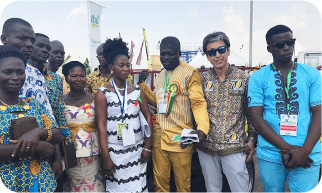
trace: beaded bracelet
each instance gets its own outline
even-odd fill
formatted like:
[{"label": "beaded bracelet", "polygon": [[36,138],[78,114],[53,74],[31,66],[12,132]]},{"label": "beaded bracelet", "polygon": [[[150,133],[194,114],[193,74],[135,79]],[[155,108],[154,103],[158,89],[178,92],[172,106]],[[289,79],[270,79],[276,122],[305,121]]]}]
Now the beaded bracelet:
[{"label": "beaded bracelet", "polygon": [[46,141],[49,142],[52,138],[52,132],[50,128],[48,130],[47,128],[48,135]]},{"label": "beaded bracelet", "polygon": [[145,151],[152,152],[150,149],[144,148]]}]

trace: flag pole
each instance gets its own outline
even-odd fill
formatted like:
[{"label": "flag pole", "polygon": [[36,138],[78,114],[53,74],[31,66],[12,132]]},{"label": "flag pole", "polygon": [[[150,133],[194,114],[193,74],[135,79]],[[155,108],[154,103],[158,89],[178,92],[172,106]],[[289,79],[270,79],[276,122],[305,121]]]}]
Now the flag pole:
[{"label": "flag pole", "polygon": [[[89,50],[88,54],[89,52],[88,58],[90,58],[91,54],[91,32],[90,17],[90,9],[89,0],[87,0],[87,8],[88,20],[87,18],[88,22],[88,46]],[[92,72],[91,65],[90,67],[90,68]]]},{"label": "flag pole", "polygon": [[147,64],[150,71],[152,70],[151,66],[150,65],[149,58],[148,45],[146,35],[145,30],[143,27],[143,32],[145,44],[147,59]]}]

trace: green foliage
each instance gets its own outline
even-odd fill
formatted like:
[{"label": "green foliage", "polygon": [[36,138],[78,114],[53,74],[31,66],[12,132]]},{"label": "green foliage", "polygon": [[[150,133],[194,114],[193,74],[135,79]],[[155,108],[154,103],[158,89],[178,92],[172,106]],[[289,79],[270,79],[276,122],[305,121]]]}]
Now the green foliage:
[{"label": "green foliage", "polygon": [[67,64],[67,62],[71,57],[69,54],[68,55],[65,59],[62,65],[63,66],[66,62]]},{"label": "green foliage", "polygon": [[86,58],[86,59],[84,63],[83,63],[86,69],[86,74],[90,74],[91,72],[90,66],[89,65],[89,61],[87,57]]}]

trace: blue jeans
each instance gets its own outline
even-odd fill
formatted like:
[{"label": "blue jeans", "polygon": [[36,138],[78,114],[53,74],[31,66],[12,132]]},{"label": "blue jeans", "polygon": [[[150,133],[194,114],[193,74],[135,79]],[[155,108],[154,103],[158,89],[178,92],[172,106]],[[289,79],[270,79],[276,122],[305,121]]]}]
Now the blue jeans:
[{"label": "blue jeans", "polygon": [[313,189],[318,185],[319,179],[319,173],[320,165],[311,165],[311,168],[307,168],[299,167],[295,168],[290,171],[285,168],[282,163],[275,163],[271,162],[258,158],[258,162],[261,181],[262,181],[265,192],[285,192],[285,183],[288,177],[289,188],[291,192],[307,192]]}]

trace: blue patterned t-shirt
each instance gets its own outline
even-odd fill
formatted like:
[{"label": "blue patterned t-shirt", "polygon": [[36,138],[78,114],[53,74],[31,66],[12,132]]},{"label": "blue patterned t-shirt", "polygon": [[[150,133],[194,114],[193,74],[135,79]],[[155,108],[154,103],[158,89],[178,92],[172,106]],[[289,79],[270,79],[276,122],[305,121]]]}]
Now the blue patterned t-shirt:
[{"label": "blue patterned t-shirt", "polygon": [[[297,124],[297,136],[281,136],[286,142],[292,145],[303,146],[304,143],[307,136],[312,115],[310,108],[317,105],[321,105],[321,76],[318,70],[311,66],[299,63],[295,63],[295,68],[292,72],[291,77],[291,81],[289,90],[290,104],[290,115],[298,115]],[[248,88],[248,103],[249,107],[258,106],[264,106],[263,118],[278,135],[280,132],[280,114],[287,114],[286,102],[285,101],[286,96],[281,75],[277,71],[273,69],[272,65],[269,65],[255,72],[250,78]],[[281,150],[265,140],[262,136],[258,135],[257,157],[269,161],[277,163],[281,163],[281,156],[278,152]],[[314,147],[309,157],[315,161],[313,165],[317,165],[321,163],[321,145],[319,140]]]}]

